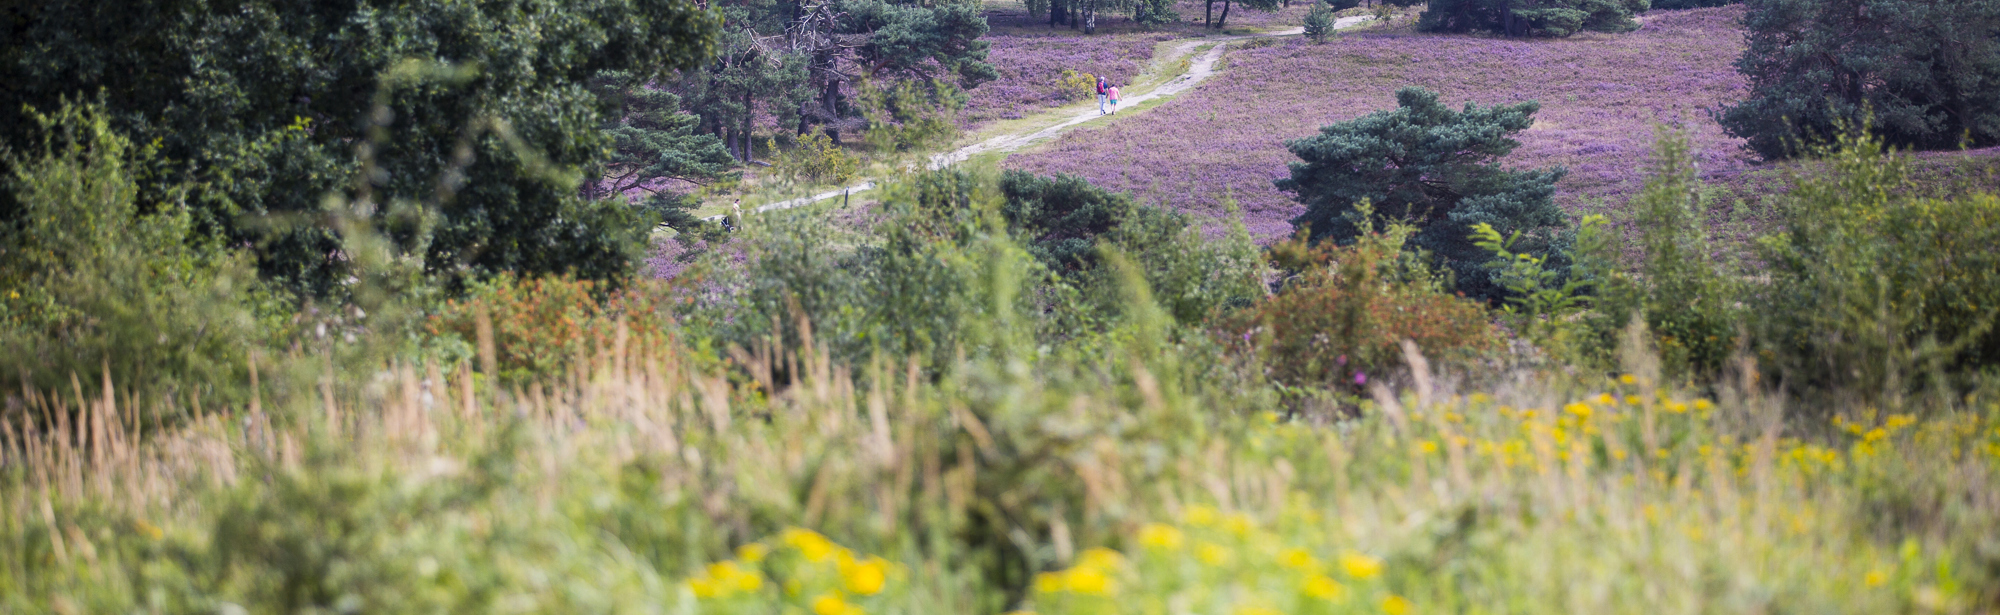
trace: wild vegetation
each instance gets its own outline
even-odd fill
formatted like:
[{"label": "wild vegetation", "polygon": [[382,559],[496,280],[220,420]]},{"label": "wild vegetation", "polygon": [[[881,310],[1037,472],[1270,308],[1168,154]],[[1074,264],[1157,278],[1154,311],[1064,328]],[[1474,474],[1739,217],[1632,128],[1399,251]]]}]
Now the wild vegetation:
[{"label": "wild vegetation", "polygon": [[[412,5],[359,11],[163,3],[131,15],[179,15],[161,34],[91,30],[67,15],[20,12],[0,50],[10,75],[108,60],[97,95],[38,80],[7,84],[38,98],[6,140],[0,286],[0,611],[53,613],[616,612],[855,614],[874,613],[2000,613],[2000,295],[2000,185],[1971,171],[1947,175],[1869,115],[1763,169],[1762,224],[1718,227],[1714,215],[1754,159],[1712,119],[1601,80],[1536,96],[1527,89],[1618,65],[1636,69],[1622,84],[1680,86],[1684,105],[1754,96],[1746,81],[1692,85],[1724,62],[1698,43],[1742,34],[1727,22],[1767,6],[1650,14],[1639,31],[1544,40],[1418,34],[1406,19],[1378,31],[1228,51],[1216,81],[1006,164],[913,165],[957,138],[964,90],[987,78],[1076,80],[1077,67],[983,71],[976,5],[846,1],[819,5]],[[355,115],[179,138],[281,140],[297,150],[175,148],[136,93],[252,85],[307,60],[377,67],[351,81],[298,81],[316,107],[352,85]],[[271,267],[283,239],[310,230],[333,291]],[[213,216],[235,190],[272,202],[315,200],[319,217]],[[414,59],[337,58],[317,45],[387,33]],[[875,189],[759,211],[754,198],[867,178]],[[1134,60],[1162,34],[1105,33],[1059,40],[1111,41],[1109,56]],[[647,57],[611,67],[590,61],[648,28]],[[1501,96],[1451,94],[1450,88],[1540,74]],[[127,57],[121,43],[220,53],[192,58]],[[1369,87],[1423,85],[1362,93],[1336,114],[1325,83]],[[497,47],[538,53],[453,58],[438,50]],[[260,180],[201,161],[274,164]],[[172,107],[214,119],[276,113]],[[751,198],[712,221],[713,200]],[[1258,101],[1225,108],[1221,85]],[[1299,3],[1290,20],[1342,9]],[[596,233],[589,242],[549,247],[560,234]],[[479,257],[440,261],[441,244]],[[1140,10],[1075,2],[1062,10]]]}]

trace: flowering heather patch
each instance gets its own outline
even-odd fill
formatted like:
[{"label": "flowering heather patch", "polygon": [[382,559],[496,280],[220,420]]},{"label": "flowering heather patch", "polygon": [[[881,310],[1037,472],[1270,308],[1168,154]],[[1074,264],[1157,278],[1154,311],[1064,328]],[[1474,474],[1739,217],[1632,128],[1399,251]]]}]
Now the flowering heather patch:
[{"label": "flowering heather patch", "polygon": [[1543,103],[1534,126],[1518,137],[1523,145],[1505,160],[1510,167],[1568,166],[1572,173],[1558,186],[1557,203],[1572,213],[1599,211],[1619,204],[1642,186],[1657,123],[1678,123],[1689,132],[1695,158],[1706,176],[1739,174],[1749,163],[1739,140],[1728,136],[1704,111],[1742,96],[1747,86],[1730,64],[1742,49],[1739,6],[1655,14],[1635,33],[1543,41],[1407,34],[1351,34],[1322,46],[1295,39],[1285,44],[1230,53],[1226,70],[1214,80],[1154,110],[1100,129],[1071,133],[1043,151],[1012,157],[1006,166],[1038,173],[1072,172],[1110,189],[1129,191],[1141,199],[1210,218],[1222,215],[1225,192],[1241,203],[1249,230],[1265,240],[1290,234],[1289,220],[1302,209],[1270,182],[1288,175],[1286,140],[1313,135],[1322,126],[1394,107],[1394,91],[1408,85],[1438,90],[1449,103],[1503,104],[1535,99]]},{"label": "flowering heather patch", "polygon": [[990,34],[984,38],[992,44],[987,60],[1000,71],[1000,78],[969,90],[969,101],[959,121],[966,126],[997,119],[1015,119],[1044,108],[1056,106],[1091,96],[1091,91],[1066,91],[1060,84],[1064,70],[1105,76],[1118,84],[1128,83],[1142,72],[1151,59],[1156,42],[1179,37],[1171,33],[1143,33],[1082,35],[1063,28],[1053,28],[1044,33],[1027,30],[1016,33]]}]

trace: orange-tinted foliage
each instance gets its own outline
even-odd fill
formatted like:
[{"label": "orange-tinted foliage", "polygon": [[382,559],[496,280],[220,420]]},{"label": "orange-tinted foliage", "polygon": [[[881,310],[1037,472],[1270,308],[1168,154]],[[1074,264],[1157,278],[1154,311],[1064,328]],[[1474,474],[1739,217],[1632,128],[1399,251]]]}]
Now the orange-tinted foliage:
[{"label": "orange-tinted foliage", "polygon": [[567,368],[567,361],[616,347],[622,320],[628,344],[656,343],[669,336],[673,319],[665,307],[666,297],[646,285],[647,281],[635,280],[632,287],[603,295],[594,282],[559,275],[525,279],[505,274],[476,286],[466,299],[449,301],[445,309],[431,318],[428,327],[433,334],[454,334],[470,343],[477,341],[477,315],[482,307],[491,318],[495,349],[502,376],[512,379],[554,375]]},{"label": "orange-tinted foliage", "polygon": [[1459,359],[1496,348],[1500,339],[1481,304],[1441,290],[1420,273],[1413,274],[1402,266],[1407,258],[1397,238],[1377,234],[1350,246],[1336,246],[1329,242],[1310,248],[1298,239],[1273,246],[1270,256],[1279,268],[1298,271],[1281,292],[1224,320],[1223,328],[1232,347],[1259,355],[1274,381],[1293,386],[1363,385],[1367,378],[1401,362],[1399,341],[1410,338],[1429,356]]}]

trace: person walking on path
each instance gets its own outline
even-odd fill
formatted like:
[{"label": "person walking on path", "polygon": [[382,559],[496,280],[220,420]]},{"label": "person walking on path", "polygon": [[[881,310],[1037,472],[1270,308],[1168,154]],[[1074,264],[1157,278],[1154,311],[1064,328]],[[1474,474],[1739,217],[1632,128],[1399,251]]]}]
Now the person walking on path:
[{"label": "person walking on path", "polygon": [[1115,114],[1119,101],[1119,89],[1114,85],[1108,88],[1107,92],[1109,100],[1110,109],[1110,113]]},{"label": "person walking on path", "polygon": [[1108,85],[1106,80],[1100,76],[1096,81],[1095,89],[1100,108],[1100,116],[1107,113],[1106,108],[1108,93],[1107,89]]}]

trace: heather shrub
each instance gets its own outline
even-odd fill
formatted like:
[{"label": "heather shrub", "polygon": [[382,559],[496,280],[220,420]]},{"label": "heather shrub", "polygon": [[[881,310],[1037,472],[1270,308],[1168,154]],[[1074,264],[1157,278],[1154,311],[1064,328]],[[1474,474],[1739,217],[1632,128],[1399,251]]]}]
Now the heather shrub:
[{"label": "heather shrub", "polygon": [[180,192],[169,193],[167,201],[142,203],[139,177],[150,171],[150,149],[137,148],[110,128],[108,115],[99,107],[67,105],[52,115],[33,115],[42,127],[41,141],[24,156],[8,151],[6,183],[20,209],[13,223],[0,226],[0,354],[0,373],[24,379],[23,386],[50,388],[103,378],[148,394],[185,393],[225,403],[239,399],[240,390],[231,385],[244,375],[252,354],[280,325],[259,320],[260,308],[280,305],[263,292],[248,260],[198,232]]},{"label": "heather shrub", "polygon": [[1649,9],[1648,0],[1432,0],[1419,18],[1418,30],[1434,32],[1495,32],[1510,36],[1539,37],[1566,37],[1582,31],[1626,32],[1639,28],[1633,17]]},{"label": "heather shrub", "polygon": [[1743,0],[1651,0],[1651,9],[1672,10],[1723,6],[1743,2]]},{"label": "heather shrub", "polygon": [[[1352,243],[1375,222],[1370,215],[1415,225],[1409,246],[1429,251],[1456,279],[1457,288],[1471,296],[1492,300],[1502,295],[1487,269],[1492,254],[1478,246],[1470,233],[1474,224],[1487,223],[1505,236],[1519,232],[1529,238],[1523,248],[1536,253],[1547,252],[1567,222],[1553,202],[1554,184],[1567,173],[1563,168],[1516,171],[1503,169],[1498,161],[1519,145],[1510,136],[1528,128],[1540,104],[1532,101],[1509,106],[1479,107],[1471,104],[1456,112],[1440,102],[1438,94],[1415,87],[1397,91],[1398,108],[1323,127],[1318,135],[1285,142],[1288,149],[1301,160],[1290,163],[1290,176],[1276,181],[1277,188],[1294,193],[1307,210],[1291,221],[1314,242]],[[1361,214],[1361,203],[1373,203],[1372,214]]]},{"label": "heather shrub", "polygon": [[1292,272],[1277,293],[1224,319],[1221,328],[1232,347],[1257,354],[1272,381],[1292,387],[1335,387],[1358,392],[1373,374],[1377,378],[1404,361],[1400,343],[1410,339],[1431,356],[1447,359],[1465,359],[1497,348],[1499,338],[1480,303],[1449,293],[1421,256],[1405,249],[1416,228],[1393,223],[1378,231],[1372,226],[1348,246],[1325,242],[1310,245],[1303,236],[1271,247],[1271,259],[1279,269]]},{"label": "heather shrub", "polygon": [[2000,245],[2000,197],[1985,192],[1948,200],[1911,196],[1907,157],[1893,153],[1881,136],[1846,137],[1822,152],[1825,170],[1797,175],[1781,209],[1786,230],[1760,243],[1770,282],[1755,290],[1753,311],[1761,333],[1758,355],[1797,390],[1843,390],[1865,395],[1896,395],[1920,386],[1953,384],[1947,376],[2000,366],[2000,333],[1994,326],[2000,310],[2000,256],[1991,246]]},{"label": "heather shrub", "polygon": [[1749,148],[1768,159],[1813,153],[1853,127],[1869,130],[1891,146],[1933,149],[2000,144],[2000,39],[1991,35],[2000,25],[2000,4],[1982,1],[1970,2],[1827,0],[1795,1],[1763,0],[1749,2],[1744,22],[1748,47],[1734,65],[1751,82],[1749,96],[1720,110],[1718,120],[1731,133],[1748,141]]}]

